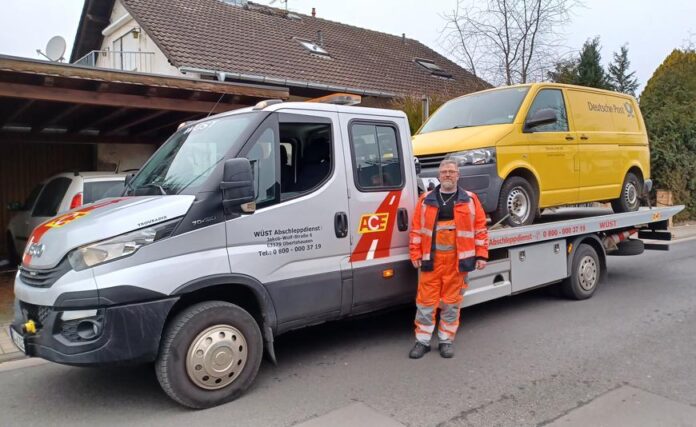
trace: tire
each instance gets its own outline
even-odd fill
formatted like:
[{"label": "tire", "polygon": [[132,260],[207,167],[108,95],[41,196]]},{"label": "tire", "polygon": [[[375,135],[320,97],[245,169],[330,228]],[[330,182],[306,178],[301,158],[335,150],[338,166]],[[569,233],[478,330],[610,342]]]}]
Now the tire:
[{"label": "tire", "polygon": [[9,262],[14,266],[21,264],[21,260],[18,253],[16,248],[14,239],[11,233],[9,231],[6,236],[8,256]]},{"label": "tire", "polygon": [[601,277],[601,264],[596,250],[591,246],[587,244],[580,244],[573,255],[570,277],[566,278],[561,284],[561,290],[564,296],[571,299],[580,300],[590,298],[596,290]]},{"label": "tire", "polygon": [[620,197],[612,201],[611,204],[612,208],[615,213],[631,212],[639,210],[640,205],[640,198],[642,194],[642,190],[643,184],[641,179],[636,176],[633,172],[629,172],[625,177],[622,185]]},{"label": "tire", "polygon": [[250,386],[257,374],[262,359],[263,343],[260,329],[253,317],[239,306],[221,301],[207,301],[188,307],[174,317],[167,325],[160,347],[160,353],[155,363],[155,370],[159,383],[168,396],[182,405],[196,409],[208,408],[236,399]]},{"label": "tire", "polygon": [[610,255],[615,256],[628,256],[639,255],[643,253],[645,249],[643,241],[636,239],[628,239],[630,240],[625,240],[617,244],[617,250],[609,253]]},{"label": "tire", "polygon": [[533,224],[538,212],[538,198],[536,192],[531,184],[524,178],[518,176],[514,176],[507,179],[502,186],[500,194],[497,208],[492,215],[493,223],[497,223],[512,211],[511,215],[504,220],[501,224],[513,227]]}]

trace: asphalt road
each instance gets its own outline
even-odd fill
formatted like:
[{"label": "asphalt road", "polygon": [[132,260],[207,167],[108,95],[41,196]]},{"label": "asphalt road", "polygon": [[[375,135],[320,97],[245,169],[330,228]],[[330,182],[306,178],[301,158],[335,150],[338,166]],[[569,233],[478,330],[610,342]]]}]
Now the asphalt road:
[{"label": "asphalt road", "polygon": [[[590,424],[621,425],[601,414],[601,404],[621,421],[617,407],[634,395],[637,406],[664,423],[649,421],[650,425],[674,425],[669,416],[696,410],[696,239],[672,245],[671,252],[650,252],[639,257],[609,258],[609,276],[592,299],[578,302],[561,299],[541,290],[464,309],[454,360],[441,359],[435,350],[416,362],[406,357],[412,342],[413,307],[358,320],[328,324],[285,335],[277,340],[278,367],[265,362],[255,383],[245,396],[227,405],[203,411],[188,411],[171,402],[160,389],[149,367],[122,369],[84,369],[49,364],[3,371],[0,364],[0,426],[110,425],[187,426],[195,425],[286,426],[305,422],[330,425],[326,414],[339,410],[342,417],[360,412],[408,426],[528,426],[562,424],[574,416],[582,426],[591,412],[596,417]],[[696,417],[684,416],[681,425],[696,425]],[[640,397],[652,401],[653,407],[638,401]],[[626,425],[641,424],[624,418]]]}]

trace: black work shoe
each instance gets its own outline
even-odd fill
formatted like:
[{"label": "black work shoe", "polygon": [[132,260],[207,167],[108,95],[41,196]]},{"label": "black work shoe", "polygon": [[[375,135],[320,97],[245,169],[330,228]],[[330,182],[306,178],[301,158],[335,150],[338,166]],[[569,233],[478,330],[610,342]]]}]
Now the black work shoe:
[{"label": "black work shoe", "polygon": [[411,350],[409,354],[409,358],[414,359],[418,359],[423,357],[425,353],[429,352],[431,349],[429,345],[426,345],[420,342],[416,342],[414,346]]},{"label": "black work shoe", "polygon": [[440,343],[439,346],[439,350],[441,357],[446,358],[452,358],[454,355],[454,349],[452,343]]}]

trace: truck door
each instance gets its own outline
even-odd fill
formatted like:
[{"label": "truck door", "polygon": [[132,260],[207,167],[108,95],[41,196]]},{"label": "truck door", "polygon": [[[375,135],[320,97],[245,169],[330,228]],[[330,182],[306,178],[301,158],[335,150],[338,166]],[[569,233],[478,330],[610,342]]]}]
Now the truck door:
[{"label": "truck door", "polygon": [[416,194],[413,165],[410,151],[410,136],[402,130],[405,125],[393,117],[378,118],[367,120],[358,116],[342,114],[341,119],[345,151],[345,165],[350,196],[349,200],[351,245],[351,263],[353,275],[352,313],[367,311],[378,306],[385,306],[413,299],[416,288],[416,270],[412,268],[408,256],[408,231],[411,220],[408,209],[414,205]]},{"label": "truck door", "polygon": [[350,249],[349,237],[340,231],[348,221],[348,203],[341,137],[337,129],[337,114],[328,112],[300,114],[273,113],[259,128],[239,153],[250,160],[256,187],[256,213],[227,221],[226,229],[229,258],[232,273],[250,276],[263,283],[268,290],[275,306],[279,331],[313,322],[338,317],[341,313],[344,290],[342,272],[349,275],[350,269],[347,259]]}]

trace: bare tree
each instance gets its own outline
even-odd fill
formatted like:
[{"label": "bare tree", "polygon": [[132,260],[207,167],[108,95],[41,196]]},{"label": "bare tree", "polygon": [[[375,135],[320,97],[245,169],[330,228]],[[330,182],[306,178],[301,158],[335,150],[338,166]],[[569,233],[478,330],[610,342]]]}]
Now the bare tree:
[{"label": "bare tree", "polygon": [[562,46],[562,27],[569,22],[572,9],[581,3],[577,0],[456,0],[456,8],[442,16],[447,23],[443,30],[445,44],[455,58],[468,70],[473,74],[495,84],[503,83],[508,84],[522,83],[544,78],[547,71],[552,68]]}]

